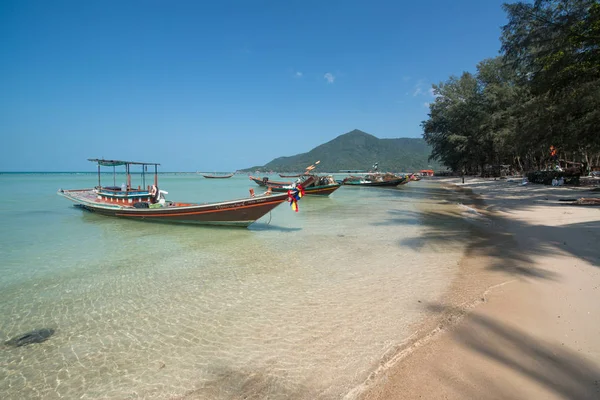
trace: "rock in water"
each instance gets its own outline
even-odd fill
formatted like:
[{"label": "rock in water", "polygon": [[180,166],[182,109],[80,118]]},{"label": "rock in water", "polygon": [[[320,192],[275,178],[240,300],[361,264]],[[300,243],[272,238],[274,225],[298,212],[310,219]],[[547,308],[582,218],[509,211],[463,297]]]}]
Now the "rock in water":
[{"label": "rock in water", "polygon": [[31,344],[44,342],[54,334],[56,330],[49,328],[44,328],[42,329],[34,330],[21,335],[19,335],[5,342],[6,345],[14,347],[19,347]]}]

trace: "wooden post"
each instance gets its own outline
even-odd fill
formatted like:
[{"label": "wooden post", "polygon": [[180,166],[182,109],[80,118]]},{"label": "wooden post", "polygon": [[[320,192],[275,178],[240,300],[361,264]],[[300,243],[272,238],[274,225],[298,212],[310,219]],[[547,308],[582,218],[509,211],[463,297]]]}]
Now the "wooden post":
[{"label": "wooden post", "polygon": [[157,170],[157,166],[155,163],[154,167],[155,165],[155,169],[154,184],[157,188],[158,186],[158,179]]},{"label": "wooden post", "polygon": [[128,191],[131,186],[131,180],[130,169],[130,165],[128,164],[126,164],[127,182],[127,186],[126,190]]}]

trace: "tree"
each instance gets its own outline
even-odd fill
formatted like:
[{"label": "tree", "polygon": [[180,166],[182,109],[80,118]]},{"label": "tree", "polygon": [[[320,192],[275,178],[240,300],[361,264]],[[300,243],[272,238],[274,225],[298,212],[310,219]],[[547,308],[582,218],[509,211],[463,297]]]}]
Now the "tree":
[{"label": "tree", "polygon": [[453,170],[465,173],[472,173],[480,166],[484,165],[487,160],[486,143],[485,139],[481,133],[481,128],[485,123],[486,115],[483,108],[483,99],[479,83],[474,75],[465,72],[460,78],[452,77],[446,82],[433,86],[436,101],[430,105],[429,119],[422,123],[424,140],[432,147],[431,159],[440,161]]},{"label": "tree", "polygon": [[485,164],[512,164],[521,169],[543,168],[548,160],[550,146],[558,147],[565,158],[584,160],[589,165],[592,158],[600,159],[600,25],[600,5],[598,0],[536,0],[532,3],[520,2],[504,5],[509,21],[502,29],[502,56],[478,63],[476,75],[465,73],[459,78],[452,77],[446,82],[433,86],[438,98],[430,106],[429,120],[422,122],[424,139],[434,148],[431,157],[442,162],[456,171],[484,171]]},{"label": "tree", "polygon": [[537,0],[532,4],[521,2],[504,5],[509,21],[502,29],[502,49],[506,63],[512,65],[522,84],[528,87],[535,96],[545,97],[547,111],[538,117],[542,119],[536,122],[543,126],[551,126],[551,131],[539,137],[547,145],[553,143],[560,146],[566,151],[597,151],[600,147],[600,135],[598,135],[600,98],[600,5],[597,0]]}]

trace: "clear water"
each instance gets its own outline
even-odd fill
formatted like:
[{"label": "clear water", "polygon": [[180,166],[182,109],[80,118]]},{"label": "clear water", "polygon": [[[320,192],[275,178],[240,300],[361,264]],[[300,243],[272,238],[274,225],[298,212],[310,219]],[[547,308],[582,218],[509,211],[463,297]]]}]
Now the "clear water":
[{"label": "clear water", "polygon": [[[80,211],[55,193],[58,188],[85,188],[97,184],[93,174],[3,174],[0,179],[4,194],[0,213],[0,341],[35,329],[52,327],[57,332],[46,342],[16,348],[4,346],[0,352],[0,391],[3,399],[43,398],[134,399],[198,398],[203,399],[268,398],[339,399],[363,382],[384,357],[411,334],[411,327],[425,316],[419,301],[436,301],[448,287],[463,249],[457,242],[442,248],[410,245],[412,239],[421,237],[427,228],[422,225],[423,209],[457,207],[432,194],[440,188],[428,182],[413,182],[397,189],[342,187],[328,198],[304,197],[296,214],[285,203],[247,229],[171,225],[115,219]],[[203,202],[246,197],[250,188],[263,191],[244,176],[212,181],[198,175],[162,175],[159,187],[168,191],[170,200]],[[125,179],[118,175],[116,185]]]}]

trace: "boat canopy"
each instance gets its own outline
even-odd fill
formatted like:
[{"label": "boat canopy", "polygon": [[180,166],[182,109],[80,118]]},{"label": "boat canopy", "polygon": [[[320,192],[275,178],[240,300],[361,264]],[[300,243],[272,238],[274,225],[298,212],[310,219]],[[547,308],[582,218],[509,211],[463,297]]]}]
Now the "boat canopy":
[{"label": "boat canopy", "polygon": [[140,162],[128,161],[116,160],[98,159],[88,159],[88,161],[95,162],[100,166],[111,167],[121,166],[126,165],[153,165],[157,166],[161,164],[157,163]]},{"label": "boat canopy", "polygon": [[101,187],[101,167],[113,167],[113,184],[116,188],[116,176],[115,167],[120,166],[125,166],[126,171],[127,179],[126,191],[129,191],[131,187],[131,165],[142,165],[142,186],[145,187],[146,185],[146,178],[145,180],[147,165],[154,166],[154,186],[158,186],[158,169],[159,163],[155,163],[139,162],[118,160],[98,159],[87,159],[89,161],[97,163],[98,167],[98,187]]}]

